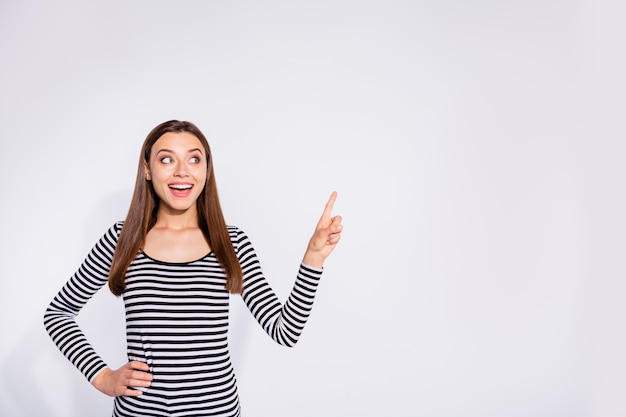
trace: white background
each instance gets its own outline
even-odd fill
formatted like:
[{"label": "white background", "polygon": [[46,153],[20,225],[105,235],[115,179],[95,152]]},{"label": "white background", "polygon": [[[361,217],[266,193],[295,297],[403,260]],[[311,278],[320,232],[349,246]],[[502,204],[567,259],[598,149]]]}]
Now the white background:
[{"label": "white background", "polygon": [[[232,298],[231,344],[245,416],[563,416],[620,416],[626,413],[625,263],[626,233],[625,163],[625,9],[619,2],[547,0],[397,1],[45,1],[1,0],[0,7],[0,176],[2,183],[0,227],[0,412],[1,416],[109,417],[113,400],[97,392],[57,350],[42,326],[43,310],[103,232],[127,213],[140,146],[151,127],[172,118],[194,121],[211,142],[221,199],[228,222],[244,229],[255,243],[267,277],[283,300],[288,294],[309,236],[332,189],[340,192],[335,212],[344,216],[344,239],[327,263],[312,316],[296,349],[278,347],[262,331],[237,297]],[[78,320],[101,355],[114,367],[126,358],[122,302],[103,289],[86,306]]]}]

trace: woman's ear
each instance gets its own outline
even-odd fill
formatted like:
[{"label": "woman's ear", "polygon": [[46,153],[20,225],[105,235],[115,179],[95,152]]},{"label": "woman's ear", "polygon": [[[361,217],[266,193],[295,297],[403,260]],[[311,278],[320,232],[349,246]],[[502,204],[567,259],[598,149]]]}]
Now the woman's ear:
[{"label": "woman's ear", "polygon": [[151,177],[149,167],[147,163],[144,163],[144,169],[146,180],[149,181],[151,180]]}]

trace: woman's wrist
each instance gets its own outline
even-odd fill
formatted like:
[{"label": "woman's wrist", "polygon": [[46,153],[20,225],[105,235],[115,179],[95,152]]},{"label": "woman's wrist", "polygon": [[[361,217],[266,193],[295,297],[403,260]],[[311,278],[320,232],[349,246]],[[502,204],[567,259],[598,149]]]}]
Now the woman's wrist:
[{"label": "woman's wrist", "polygon": [[92,379],[92,385],[97,389],[102,392],[106,392],[104,390],[104,382],[107,375],[107,374],[111,372],[111,368],[105,367]]},{"label": "woman's wrist", "polygon": [[304,256],[302,260],[302,263],[308,266],[319,269],[323,269],[324,259],[324,258],[316,254],[309,251],[307,251]]}]

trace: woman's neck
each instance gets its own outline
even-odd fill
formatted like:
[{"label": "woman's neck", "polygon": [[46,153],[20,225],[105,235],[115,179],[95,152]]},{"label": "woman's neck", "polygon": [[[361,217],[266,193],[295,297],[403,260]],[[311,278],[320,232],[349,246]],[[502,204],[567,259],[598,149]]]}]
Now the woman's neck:
[{"label": "woman's neck", "polygon": [[157,219],[154,227],[176,230],[180,230],[198,227],[198,218],[196,206],[194,206],[185,211],[178,211],[160,207],[157,213]]}]

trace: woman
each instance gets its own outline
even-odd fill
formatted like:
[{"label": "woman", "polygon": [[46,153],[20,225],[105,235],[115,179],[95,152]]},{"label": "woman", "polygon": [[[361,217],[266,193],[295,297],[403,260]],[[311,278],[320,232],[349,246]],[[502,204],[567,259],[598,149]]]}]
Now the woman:
[{"label": "woman", "polygon": [[[44,316],[45,327],[53,340],[64,354],[99,391],[115,397],[113,416],[239,416],[240,408],[235,377],[229,355],[227,338],[229,293],[240,293],[249,310],[266,332],[279,344],[292,346],[296,343],[309,315],[324,261],[338,243],[342,229],[340,216],[331,217],[336,194],[332,193],[305,252],[292,292],[285,303],[281,304],[263,276],[256,254],[246,234],[234,226],[226,226],[220,207],[209,146],[203,133],[192,123],[172,120],[155,127],[146,137],[140,157],[135,188],[126,220],[113,225],[96,244],[77,271],[51,302]],[[123,298],[126,312],[127,348],[129,362],[116,370],[109,368],[91,346],[74,319],[84,304],[107,282],[112,293]]]}]

